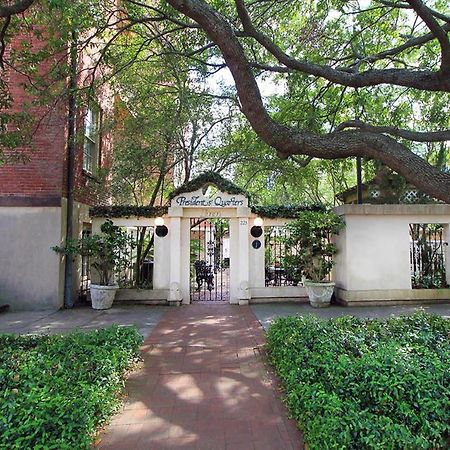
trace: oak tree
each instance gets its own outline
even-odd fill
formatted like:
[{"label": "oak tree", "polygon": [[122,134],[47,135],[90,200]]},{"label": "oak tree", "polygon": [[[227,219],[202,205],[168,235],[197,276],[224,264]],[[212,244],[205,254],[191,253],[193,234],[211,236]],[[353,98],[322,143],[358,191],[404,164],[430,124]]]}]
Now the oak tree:
[{"label": "oak tree", "polygon": [[[276,150],[281,158],[299,155],[327,159],[361,156],[381,161],[419,188],[434,197],[450,203],[450,174],[433,166],[417,152],[411,150],[410,142],[444,142],[449,140],[448,105],[450,86],[450,17],[446,3],[438,1],[425,3],[419,0],[398,1],[374,0],[363,9],[358,1],[313,2],[258,0],[250,2],[239,0],[228,2],[193,0],[166,0],[168,4],[187,18],[172,13],[166,9],[160,12],[173,23],[180,23],[185,20],[184,26],[196,31],[200,28],[208,38],[198,49],[198,53],[213,46],[218,49],[234,80],[242,111],[259,137]],[[327,82],[334,86],[340,86],[356,91],[378,88],[391,92],[400,88],[426,94],[432,102],[444,99],[443,129],[433,129],[433,122],[422,116],[422,124],[429,126],[425,131],[392,126],[388,116],[378,123],[367,123],[359,117],[348,118],[325,132],[318,133],[310,130],[306,121],[294,125],[275,119],[264,103],[256,79],[257,71],[277,73],[313,83]],[[304,33],[312,34],[310,46],[305,43]],[[330,12],[338,15],[331,21]]]}]

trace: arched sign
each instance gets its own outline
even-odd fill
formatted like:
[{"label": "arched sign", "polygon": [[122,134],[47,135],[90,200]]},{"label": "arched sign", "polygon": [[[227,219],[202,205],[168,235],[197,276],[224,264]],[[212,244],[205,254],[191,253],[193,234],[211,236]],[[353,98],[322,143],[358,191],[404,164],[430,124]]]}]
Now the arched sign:
[{"label": "arched sign", "polygon": [[202,189],[191,192],[182,193],[172,199],[171,202],[171,207],[194,208],[216,208],[220,209],[227,208],[231,208],[248,207],[248,199],[244,195],[236,194],[231,194],[212,189],[208,189],[204,194]]}]

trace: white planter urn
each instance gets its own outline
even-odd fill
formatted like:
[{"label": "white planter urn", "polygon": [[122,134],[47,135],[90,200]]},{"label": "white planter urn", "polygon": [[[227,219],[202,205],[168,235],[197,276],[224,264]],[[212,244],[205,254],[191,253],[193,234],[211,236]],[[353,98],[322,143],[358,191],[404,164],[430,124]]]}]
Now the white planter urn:
[{"label": "white planter urn", "polygon": [[330,302],[334,291],[335,283],[333,282],[314,282],[309,280],[305,280],[304,285],[307,291],[311,306],[318,308],[330,306]]},{"label": "white planter urn", "polygon": [[102,310],[111,308],[117,291],[119,287],[118,285],[110,285],[112,286],[91,284],[90,289],[91,300],[92,304],[92,308],[98,310]]}]

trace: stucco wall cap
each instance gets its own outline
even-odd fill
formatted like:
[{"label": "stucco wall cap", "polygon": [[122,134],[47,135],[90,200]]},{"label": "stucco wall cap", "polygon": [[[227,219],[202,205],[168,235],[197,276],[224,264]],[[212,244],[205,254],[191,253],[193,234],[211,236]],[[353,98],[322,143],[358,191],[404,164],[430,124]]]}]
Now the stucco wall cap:
[{"label": "stucco wall cap", "polygon": [[365,204],[360,205],[354,204],[340,205],[332,210],[339,215],[410,215],[414,216],[423,215],[450,215],[450,204],[413,204],[409,205],[403,204],[385,204],[381,205]]}]

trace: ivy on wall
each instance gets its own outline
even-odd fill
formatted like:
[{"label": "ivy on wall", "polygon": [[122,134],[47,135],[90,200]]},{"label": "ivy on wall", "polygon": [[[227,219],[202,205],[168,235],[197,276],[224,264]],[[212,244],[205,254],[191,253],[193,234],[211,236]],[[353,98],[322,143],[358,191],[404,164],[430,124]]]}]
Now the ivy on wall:
[{"label": "ivy on wall", "polygon": [[[168,206],[149,207],[128,205],[130,206],[96,206],[90,208],[90,217],[116,218],[143,217],[152,218],[162,216],[168,213]],[[322,206],[314,205],[310,206],[304,205],[255,205],[251,207],[252,213],[265,218],[297,218],[300,213],[306,211],[322,211],[326,209]]]},{"label": "ivy on wall", "polygon": [[206,185],[210,184],[214,184],[220,191],[225,192],[230,194],[243,195],[249,198],[250,194],[246,191],[223,177],[219,174],[213,171],[209,171],[203,173],[197,177],[179,187],[172,192],[169,197],[171,199],[183,193],[188,192],[192,192],[202,188]]},{"label": "ivy on wall", "polygon": [[[216,186],[218,190],[230,194],[239,195],[243,195],[250,199],[250,194],[246,191],[215,172],[210,171],[202,174],[177,188],[170,194],[169,198],[172,199],[181,194],[196,191],[210,184]],[[121,217],[125,218],[134,216],[151,218],[161,216],[167,214],[168,210],[168,206],[145,207],[147,206],[130,206],[97,206],[90,208],[90,216],[94,217],[117,218]],[[305,205],[253,205],[250,210],[256,215],[267,218],[297,218],[300,213],[304,211],[322,211],[326,209],[322,206],[316,205],[309,206]]]},{"label": "ivy on wall", "polygon": [[310,205],[312,206],[304,205],[255,205],[251,207],[253,213],[259,216],[267,218],[297,218],[301,212],[308,211],[325,211],[325,207],[318,205]]},{"label": "ivy on wall", "polygon": [[165,215],[168,211],[168,207],[164,206],[149,207],[143,206],[137,206],[130,205],[126,206],[96,206],[90,208],[90,217],[121,218],[119,217],[125,218],[134,216],[151,218]]}]

